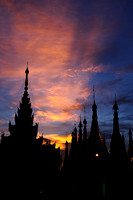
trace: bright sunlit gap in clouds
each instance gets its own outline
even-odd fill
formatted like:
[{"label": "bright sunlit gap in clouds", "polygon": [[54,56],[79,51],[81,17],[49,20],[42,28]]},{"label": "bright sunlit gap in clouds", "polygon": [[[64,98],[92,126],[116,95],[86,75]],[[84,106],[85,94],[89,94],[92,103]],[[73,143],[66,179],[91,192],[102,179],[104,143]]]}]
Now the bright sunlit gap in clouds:
[{"label": "bright sunlit gap in clouds", "polygon": [[62,135],[60,134],[49,134],[41,135],[43,134],[38,134],[38,137],[44,136],[43,137],[48,139],[52,142],[50,143],[53,144],[55,143],[55,148],[61,147],[59,148],[63,150],[65,149],[65,145],[66,141],[69,143],[71,143],[71,134]]}]

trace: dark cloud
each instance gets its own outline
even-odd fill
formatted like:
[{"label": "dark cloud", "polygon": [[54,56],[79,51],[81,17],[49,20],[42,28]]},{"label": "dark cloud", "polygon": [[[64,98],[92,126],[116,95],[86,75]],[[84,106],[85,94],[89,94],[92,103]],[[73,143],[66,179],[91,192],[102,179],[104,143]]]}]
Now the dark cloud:
[{"label": "dark cloud", "polygon": [[132,46],[130,45],[132,42],[132,38],[127,37],[124,30],[128,29],[128,32],[133,32],[133,28],[131,24],[133,18],[132,14],[132,10],[129,8],[133,6],[132,2],[120,1],[122,2],[116,1],[112,2],[108,1],[102,1],[102,3],[98,3],[91,0],[88,4],[82,3],[80,10],[77,11],[81,13],[81,15],[75,19],[77,19],[75,29],[74,39],[72,45],[70,53],[75,52],[74,56],[78,64],[84,63],[88,64],[93,63],[91,64],[97,65],[102,64],[107,66],[111,66],[110,71],[115,72],[127,63],[130,63],[132,58],[133,50]]},{"label": "dark cloud", "polygon": [[130,96],[129,93],[126,97],[126,95],[119,96],[117,97],[117,101],[119,105],[125,105],[126,104],[130,106],[133,106],[133,95],[131,94]]},{"label": "dark cloud", "polygon": [[[129,115],[125,115],[120,117],[120,120],[125,121],[129,121],[127,120],[132,121],[133,121],[133,114],[127,114]],[[128,124],[128,126],[129,126],[129,125]]]},{"label": "dark cloud", "polygon": [[131,64],[123,68],[119,71],[116,73],[120,74],[131,73],[133,73],[133,64]]},{"label": "dark cloud", "polygon": [[119,77],[121,78],[114,79],[116,80],[110,80],[108,83],[109,88],[111,86],[117,85],[117,84],[121,83],[122,80],[123,82],[123,78]]}]

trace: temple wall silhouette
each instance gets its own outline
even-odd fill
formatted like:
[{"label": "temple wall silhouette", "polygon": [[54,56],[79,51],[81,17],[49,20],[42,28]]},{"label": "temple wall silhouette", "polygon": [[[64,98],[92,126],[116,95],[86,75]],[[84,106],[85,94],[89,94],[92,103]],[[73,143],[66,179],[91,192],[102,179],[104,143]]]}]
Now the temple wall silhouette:
[{"label": "temple wall silhouette", "polygon": [[113,107],[114,112],[113,121],[113,131],[110,146],[110,153],[106,146],[106,140],[101,136],[98,123],[97,108],[95,97],[94,98],[92,108],[92,119],[90,132],[87,138],[87,121],[85,116],[83,122],[80,117],[78,128],[75,126],[72,132],[72,138],[70,152],[69,154],[68,143],[66,140],[65,157],[63,161],[60,152],[60,148],[56,149],[55,144],[51,144],[49,139],[41,137],[37,138],[38,124],[34,124],[34,117],[28,92],[28,80],[29,70],[27,65],[25,73],[26,74],[25,81],[24,92],[16,114],[15,112],[15,124],[13,125],[9,121],[9,129],[10,135],[6,136],[2,133],[0,148],[1,170],[1,179],[0,177],[1,184],[0,199],[32,199],[51,200],[55,198],[58,199],[89,199],[104,200],[125,199],[129,199],[132,194],[133,182],[133,141],[131,128],[129,131],[129,142],[128,151],[126,152],[124,137],[120,134],[119,126],[118,107],[116,97]]}]

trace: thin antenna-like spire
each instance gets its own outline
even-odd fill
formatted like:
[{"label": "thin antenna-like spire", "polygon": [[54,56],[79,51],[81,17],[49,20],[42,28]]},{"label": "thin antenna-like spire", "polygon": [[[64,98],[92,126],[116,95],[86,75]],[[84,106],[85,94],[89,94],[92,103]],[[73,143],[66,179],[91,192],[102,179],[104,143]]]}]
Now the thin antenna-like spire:
[{"label": "thin antenna-like spire", "polygon": [[27,92],[28,88],[28,76],[29,72],[28,65],[28,61],[27,63],[27,67],[25,71],[26,76],[25,83],[25,89]]},{"label": "thin antenna-like spire", "polygon": [[113,108],[114,110],[118,110],[119,109],[117,103],[116,96],[116,92],[115,95],[115,102]]}]

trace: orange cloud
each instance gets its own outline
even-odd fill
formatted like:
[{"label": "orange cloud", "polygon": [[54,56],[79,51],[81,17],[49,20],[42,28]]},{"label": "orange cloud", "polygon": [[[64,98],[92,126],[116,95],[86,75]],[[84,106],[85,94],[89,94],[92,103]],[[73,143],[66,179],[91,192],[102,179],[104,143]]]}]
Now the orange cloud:
[{"label": "orange cloud", "polygon": [[[76,18],[73,21],[67,14],[70,9],[69,2],[54,1],[52,5],[47,1],[44,7],[42,2],[37,6],[27,2],[21,6],[18,2],[3,0],[4,9],[8,11],[8,16],[9,24],[3,13],[3,21],[1,20],[3,24],[3,34],[1,34],[2,42],[0,48],[4,56],[1,63],[0,78],[5,80],[3,84],[6,84],[6,89],[8,90],[8,94],[11,98],[11,105],[9,105],[10,109],[18,105],[24,90],[24,81],[25,75],[24,73],[27,61],[29,61],[29,93],[35,118],[34,121],[45,127],[46,123],[69,122],[73,124],[80,114],[83,104],[91,93],[88,87],[88,83],[90,79],[90,76],[88,72],[100,72],[104,69],[102,65],[93,66],[93,55],[97,48],[97,43],[95,42],[101,35],[102,30],[100,29],[98,25],[94,24],[92,29],[88,30],[84,33],[78,29],[78,22]],[[82,99],[82,103],[77,103],[75,99]]]},{"label": "orange cloud", "polygon": [[50,122],[57,122],[57,121],[61,122],[72,121],[76,121],[74,120],[78,119],[78,115],[76,114],[71,114],[64,112],[60,112],[58,113],[50,111],[42,112],[44,111],[37,111],[35,115],[35,121],[39,121],[41,123],[45,123],[49,121]]}]

